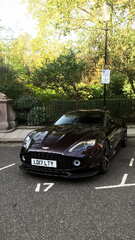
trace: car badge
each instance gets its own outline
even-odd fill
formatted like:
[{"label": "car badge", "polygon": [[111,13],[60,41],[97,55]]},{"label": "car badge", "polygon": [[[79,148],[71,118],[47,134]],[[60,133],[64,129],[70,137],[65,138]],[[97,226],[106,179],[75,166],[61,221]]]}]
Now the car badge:
[{"label": "car badge", "polygon": [[47,150],[50,148],[48,147],[42,147],[42,149]]}]

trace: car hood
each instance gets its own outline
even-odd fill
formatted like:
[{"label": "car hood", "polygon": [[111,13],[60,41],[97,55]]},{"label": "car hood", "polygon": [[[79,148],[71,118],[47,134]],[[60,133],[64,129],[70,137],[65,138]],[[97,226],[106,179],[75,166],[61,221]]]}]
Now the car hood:
[{"label": "car hood", "polygon": [[73,145],[81,141],[93,139],[98,139],[102,136],[104,135],[104,130],[100,127],[101,128],[95,127],[84,127],[84,125],[64,125],[65,126],[57,126],[49,127],[45,129],[41,129],[37,130],[33,136],[33,141],[34,139],[32,146],[35,147],[39,146],[45,150],[51,150],[64,151],[71,147]]}]

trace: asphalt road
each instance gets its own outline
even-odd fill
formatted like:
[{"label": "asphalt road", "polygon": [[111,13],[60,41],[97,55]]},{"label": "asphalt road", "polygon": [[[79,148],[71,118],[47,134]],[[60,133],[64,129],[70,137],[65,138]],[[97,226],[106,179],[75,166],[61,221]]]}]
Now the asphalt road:
[{"label": "asphalt road", "polygon": [[113,159],[111,163],[111,167],[108,173],[83,180],[72,181],[59,179],[32,176],[24,173],[18,168],[19,164],[19,146],[14,146],[0,145],[0,240],[135,240],[135,164],[134,160],[135,156],[135,138],[130,138],[128,142],[128,147],[121,150]]}]

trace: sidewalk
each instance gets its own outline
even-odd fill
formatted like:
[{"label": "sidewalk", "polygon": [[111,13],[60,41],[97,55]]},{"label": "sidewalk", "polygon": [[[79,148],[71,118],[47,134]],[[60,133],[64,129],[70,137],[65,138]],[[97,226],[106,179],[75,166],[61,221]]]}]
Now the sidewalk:
[{"label": "sidewalk", "polygon": [[30,128],[26,127],[27,128],[23,127],[17,127],[17,128],[13,130],[9,130],[8,132],[0,132],[0,143],[21,143],[27,135],[28,134],[32,131],[36,129],[37,128],[39,127],[28,127]]},{"label": "sidewalk", "polygon": [[[11,131],[10,129],[8,132],[0,132],[0,143],[21,143],[27,134],[36,129],[39,128],[38,126],[36,127],[18,127],[15,129]],[[128,125],[128,129],[127,134],[128,132],[128,137],[135,137],[135,125]]]}]

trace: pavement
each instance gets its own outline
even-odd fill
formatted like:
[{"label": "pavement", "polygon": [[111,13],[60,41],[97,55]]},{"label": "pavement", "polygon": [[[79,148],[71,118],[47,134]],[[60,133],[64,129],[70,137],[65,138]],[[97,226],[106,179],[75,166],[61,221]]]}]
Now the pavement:
[{"label": "pavement", "polygon": [[122,148],[113,159],[109,171],[105,174],[99,174],[90,178],[74,180],[66,180],[58,178],[32,175],[24,173],[19,167],[20,163],[19,158],[20,146],[11,146],[10,144],[0,145],[0,240],[86,240],[135,240],[135,160],[135,143],[134,138],[129,138],[127,148]]},{"label": "pavement", "polygon": [[[32,131],[40,127],[38,126],[29,126],[31,127],[25,126],[20,126],[22,127],[18,127],[14,129],[10,130],[3,132],[5,131],[0,131],[0,143],[21,143],[27,135],[28,134]],[[135,137],[135,125],[128,125],[128,129],[127,131],[128,137]]]},{"label": "pavement", "polygon": [[22,127],[17,127],[17,128],[6,131],[0,131],[0,143],[21,143],[28,134],[32,131],[40,127],[33,127],[35,126],[31,127],[24,126]]}]

